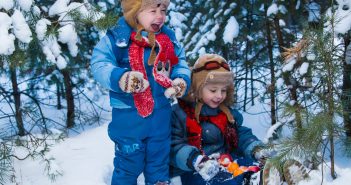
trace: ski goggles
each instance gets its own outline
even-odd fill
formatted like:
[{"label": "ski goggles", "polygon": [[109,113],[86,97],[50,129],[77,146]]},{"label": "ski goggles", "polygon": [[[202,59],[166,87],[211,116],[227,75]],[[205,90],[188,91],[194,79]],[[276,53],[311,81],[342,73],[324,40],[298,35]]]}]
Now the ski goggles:
[{"label": "ski goggles", "polygon": [[220,63],[216,61],[209,61],[205,63],[204,66],[197,68],[193,69],[193,73],[195,73],[205,70],[213,70],[218,69],[222,67],[228,71],[230,71],[230,67],[229,66],[226,62],[222,62]]}]

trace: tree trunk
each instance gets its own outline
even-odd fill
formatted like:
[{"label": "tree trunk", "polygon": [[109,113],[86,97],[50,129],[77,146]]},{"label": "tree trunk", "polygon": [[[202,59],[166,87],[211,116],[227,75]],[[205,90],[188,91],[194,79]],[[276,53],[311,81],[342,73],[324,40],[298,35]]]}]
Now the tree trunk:
[{"label": "tree trunk", "polygon": [[56,83],[57,97],[57,108],[58,110],[62,109],[61,98],[61,84],[58,80]]},{"label": "tree trunk", "polygon": [[221,48],[222,48],[222,53],[223,57],[227,60],[231,59],[230,58],[228,50],[228,47],[227,47],[223,45]]},{"label": "tree trunk", "polygon": [[[351,119],[350,115],[351,111],[351,65],[346,63],[345,58],[345,56],[346,52],[344,53],[343,70],[343,83],[342,88],[343,96],[342,94],[343,110],[344,128],[345,128],[346,134],[350,139],[351,137]],[[351,44],[350,41],[350,37],[346,37],[344,38],[345,48],[345,52],[348,45]]]},{"label": "tree trunk", "polygon": [[289,14],[288,13],[288,18],[287,25],[295,25],[293,26],[297,25],[298,20],[297,22],[296,17],[296,0],[290,0],[289,3],[288,8],[287,6],[288,10]]},{"label": "tree trunk", "polygon": [[333,121],[332,119],[335,111],[334,104],[334,99],[333,87],[334,82],[333,80],[332,66],[327,64],[328,75],[327,86],[328,91],[327,96],[328,94],[327,100],[328,108],[328,112],[330,120],[327,121],[332,125],[327,129],[329,129],[329,133],[330,151],[330,156],[331,164],[330,168],[331,172],[331,175],[333,179],[336,179],[335,166],[335,158],[334,151],[335,153],[334,142],[334,130],[335,130]]},{"label": "tree trunk", "polygon": [[[248,100],[248,79],[249,71],[253,71],[252,67],[252,63],[253,62],[249,61],[249,54],[251,51],[251,44],[249,39],[247,37],[245,43],[246,41],[245,56],[245,66],[245,82],[244,107],[244,111],[246,111],[246,103]],[[246,25],[249,33],[251,33],[252,17],[252,12],[251,12],[247,14],[246,19],[247,17]],[[253,97],[252,93],[253,89],[252,87],[253,83],[252,73],[250,74],[251,78],[250,80],[251,84],[250,88],[251,96],[251,101],[252,101],[251,105],[253,105]]]},{"label": "tree trunk", "polygon": [[[291,100],[293,100],[295,102],[293,106],[295,111],[295,119],[297,128],[302,128],[302,120],[300,111],[301,107],[298,102],[297,89],[297,84],[293,84],[291,81],[290,77],[293,76],[289,73],[291,72],[285,72],[284,74],[283,72],[283,77],[284,81],[287,86],[292,86],[292,88],[289,88],[290,96]],[[279,48],[280,53],[283,53],[283,49],[284,47],[288,47],[286,42],[285,44],[283,36],[279,23],[279,17],[276,16],[274,19],[274,26],[277,37]],[[274,63],[271,63],[271,72],[274,73]],[[290,1],[290,6],[295,5],[295,1]],[[275,81],[270,83],[274,83],[274,86],[272,87],[275,87]],[[295,21],[296,20],[292,20],[293,25]],[[273,102],[272,98],[271,100],[271,104]],[[295,12],[295,11],[296,10],[292,11]],[[273,120],[273,115],[272,118]]]},{"label": "tree trunk", "polygon": [[250,70],[250,74],[251,88],[251,106],[254,106],[255,105],[254,94],[254,82],[253,77],[254,79],[253,74],[254,70],[253,69],[253,65],[251,64]]},{"label": "tree trunk", "polygon": [[[335,84],[334,77],[334,68],[332,56],[330,56],[325,59],[327,74],[326,80],[327,90],[326,94],[327,96],[326,101],[327,99],[328,111],[328,115],[330,126],[328,126],[328,130],[330,146],[330,155],[331,165],[330,167],[331,171],[331,175],[333,179],[336,179],[335,166],[335,158],[334,151],[335,153],[334,142],[334,133],[335,129],[333,119],[335,110],[333,85]],[[332,45],[334,45],[334,43],[332,40]]]},{"label": "tree trunk", "polygon": [[268,17],[266,17],[266,27],[267,41],[267,45],[269,58],[270,64],[271,82],[270,86],[268,88],[270,95],[271,118],[271,125],[277,124],[276,123],[276,116],[275,97],[275,69],[275,65],[273,57],[273,45],[271,36],[271,32],[270,23]]},{"label": "tree trunk", "polygon": [[336,179],[335,164],[335,157],[334,150],[335,152],[334,143],[334,136],[332,131],[330,134],[329,132],[330,136],[330,141],[329,139],[330,145],[330,152],[331,168],[330,166],[331,170],[331,175],[333,179]]},{"label": "tree trunk", "polygon": [[18,88],[17,75],[15,66],[11,65],[10,66],[10,73],[12,85],[13,91],[13,96],[15,104],[15,114],[16,122],[18,130],[18,134],[19,136],[23,136],[25,135],[25,131],[23,122],[21,104],[21,95]]},{"label": "tree trunk", "polygon": [[245,69],[245,73],[244,86],[244,96],[243,109],[244,113],[246,110],[247,97],[248,91],[248,74],[249,70],[248,68],[247,61],[245,61],[245,67],[244,65]]},{"label": "tree trunk", "polygon": [[284,45],[284,40],[282,32],[280,28],[279,21],[279,20],[278,16],[275,16],[274,19],[274,25],[276,26],[274,26],[277,37],[279,48],[280,53],[283,53],[283,47],[286,47],[285,43]]},{"label": "tree trunk", "polygon": [[67,69],[63,69],[65,70],[61,70],[62,75],[63,73],[64,80],[65,90],[67,105],[67,114],[66,127],[68,128],[72,128],[74,125],[74,117],[75,119],[74,112],[75,114],[74,107],[74,102],[73,89],[69,72]]}]

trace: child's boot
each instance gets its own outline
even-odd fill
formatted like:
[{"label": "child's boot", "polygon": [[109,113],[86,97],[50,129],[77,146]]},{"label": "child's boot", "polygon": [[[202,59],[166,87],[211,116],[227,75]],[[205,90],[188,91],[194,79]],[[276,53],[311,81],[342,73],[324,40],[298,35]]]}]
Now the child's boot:
[{"label": "child's boot", "polygon": [[263,181],[262,185],[280,185],[284,182],[283,181],[282,177],[279,171],[276,167],[272,165],[272,163],[267,162],[264,167],[263,171],[261,172],[262,174],[262,181]]},{"label": "child's boot", "polygon": [[302,180],[303,180],[309,177],[305,167],[299,162],[295,160],[289,160],[285,162],[283,166],[283,170],[285,181],[286,181],[288,185],[295,185]]}]

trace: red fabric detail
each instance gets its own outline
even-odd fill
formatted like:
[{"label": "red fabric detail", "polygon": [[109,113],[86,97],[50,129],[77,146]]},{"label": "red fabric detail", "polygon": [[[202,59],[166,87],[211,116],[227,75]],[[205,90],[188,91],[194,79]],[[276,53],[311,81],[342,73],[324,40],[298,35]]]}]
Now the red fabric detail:
[{"label": "red fabric detail", "polygon": [[[168,59],[170,62],[170,69],[174,65],[178,63],[178,58],[175,54],[174,48],[173,44],[167,35],[162,33],[156,35],[156,41],[159,47],[159,51],[156,57],[156,61],[154,62],[153,73],[155,81],[165,88],[172,87],[172,81],[169,77],[159,74],[155,74],[155,70],[158,62],[166,62]],[[151,47],[144,37],[139,41],[135,39],[136,32],[132,32],[130,37],[132,41],[129,50],[129,54],[130,64],[132,71],[138,71],[144,74],[144,77],[147,81],[147,77],[146,70],[144,64],[144,47]],[[151,89],[149,86],[144,92],[140,93],[133,93],[134,102],[137,109],[139,115],[143,117],[147,117],[152,113],[154,106],[154,101],[152,95]]]},{"label": "red fabric detail", "polygon": [[188,141],[189,144],[196,147],[201,150],[201,137],[202,129],[198,122],[196,120],[189,117],[187,117],[186,120],[186,125]]},{"label": "red fabric detail", "polygon": [[207,121],[214,124],[215,125],[219,128],[223,135],[224,132],[225,134],[225,130],[226,128],[228,123],[226,114],[222,112],[221,111],[218,115],[214,116],[201,116],[200,114],[200,122],[203,121]]},{"label": "red fabric detail", "polygon": [[168,88],[172,86],[172,81],[169,77],[159,73],[157,73],[157,66],[159,62],[161,62],[165,64],[169,59],[170,63],[170,69],[169,73],[171,74],[171,72],[172,66],[178,63],[178,57],[175,55],[174,48],[173,44],[167,35],[163,33],[161,33],[156,35],[156,41],[159,47],[159,51],[157,55],[154,63],[153,74],[156,82],[157,82],[162,86],[166,88]]},{"label": "red fabric detail", "polygon": [[[143,92],[139,93],[133,93],[134,103],[138,112],[139,116],[145,117],[149,116],[152,112],[154,107],[154,102],[150,86]],[[135,42],[132,42],[129,49],[130,66],[133,71],[138,71],[144,74],[144,77],[147,81],[147,76],[144,64],[143,55],[144,57],[144,49],[143,47],[139,47]]]},{"label": "red fabric detail", "polygon": [[[235,125],[231,126],[228,125],[226,128],[225,135],[225,139],[227,143],[228,147],[228,151],[231,151],[238,147],[238,137],[239,139],[236,128],[232,127]],[[228,123],[231,124],[233,123]]]},{"label": "red fabric detail", "polygon": [[144,38],[146,37],[144,37],[143,36],[141,41],[135,39],[136,33],[137,32],[132,32],[130,37],[132,41],[133,42],[137,44],[138,46],[143,47],[151,47],[151,45],[146,41],[148,40]]},{"label": "red fabric detail", "polygon": [[[228,148],[227,147],[228,152],[230,152],[236,148],[237,148],[238,144],[238,138],[237,131],[235,127],[228,125],[230,124],[225,113],[221,112],[215,116],[201,116],[200,114],[200,122],[207,121],[217,126],[220,130],[223,135],[224,135]],[[194,112],[194,108],[189,105],[185,102],[180,100],[178,102],[180,106],[184,111],[187,115],[186,122],[187,133],[188,139],[188,143],[193,146],[197,147],[201,152],[202,150],[202,145],[201,141],[202,135],[202,129],[200,124],[196,121]]]},{"label": "red fabric detail", "polygon": [[186,124],[188,143],[193,146],[194,146],[200,150],[202,153],[201,141],[201,137],[202,129],[200,125],[196,120],[194,115],[194,109],[190,107],[187,103],[181,100],[179,100],[178,103],[187,115],[186,120]]}]

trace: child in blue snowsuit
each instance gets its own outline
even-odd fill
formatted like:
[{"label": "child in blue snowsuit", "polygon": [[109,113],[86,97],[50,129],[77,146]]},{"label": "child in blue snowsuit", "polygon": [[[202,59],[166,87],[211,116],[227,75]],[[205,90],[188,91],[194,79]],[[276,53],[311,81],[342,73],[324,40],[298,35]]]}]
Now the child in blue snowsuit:
[{"label": "child in blue snowsuit", "polygon": [[[253,135],[250,129],[242,125],[243,121],[243,117],[237,110],[229,108],[232,103],[233,93],[233,76],[225,59],[218,55],[212,54],[205,54],[198,59],[194,65],[192,73],[192,83],[188,99],[179,100],[179,103],[173,106],[172,121],[171,171],[171,176],[180,176],[183,185],[189,185],[214,184],[229,185],[242,184],[245,174],[232,178],[232,174],[224,171],[219,170],[219,166],[217,160],[220,155],[229,154],[240,165],[247,166],[251,166],[255,160],[254,151],[257,151],[265,145]],[[212,154],[218,154],[216,158],[208,159]]]},{"label": "child in blue snowsuit", "polygon": [[112,107],[112,120],[108,127],[108,133],[115,146],[114,169],[112,179],[112,185],[136,185],[138,176],[143,172],[146,184],[169,184],[169,159],[171,127],[170,122],[171,110],[170,99],[180,97],[185,94],[190,83],[190,71],[185,60],[184,51],[177,41],[174,32],[164,25],[169,0],[121,0],[124,16],[120,18],[116,26],[109,30],[95,47],[91,58],[91,69],[95,79],[104,87],[110,90],[110,103]]}]

